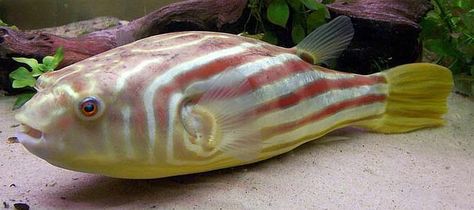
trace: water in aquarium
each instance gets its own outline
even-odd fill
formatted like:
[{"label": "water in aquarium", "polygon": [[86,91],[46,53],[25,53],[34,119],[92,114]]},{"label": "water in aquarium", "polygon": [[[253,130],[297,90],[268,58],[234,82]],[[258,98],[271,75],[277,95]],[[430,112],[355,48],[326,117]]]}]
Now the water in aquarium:
[{"label": "water in aquarium", "polygon": [[167,1],[145,0],[130,1],[116,0],[0,0],[0,201],[5,209],[351,209],[473,209],[474,145],[472,138],[474,119],[474,2],[467,0],[416,0],[412,1],[390,0],[197,0]]}]

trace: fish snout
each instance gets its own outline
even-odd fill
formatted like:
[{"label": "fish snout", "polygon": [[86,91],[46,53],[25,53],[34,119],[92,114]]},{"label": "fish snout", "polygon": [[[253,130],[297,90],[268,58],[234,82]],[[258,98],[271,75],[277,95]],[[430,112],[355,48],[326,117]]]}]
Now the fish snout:
[{"label": "fish snout", "polygon": [[64,112],[64,107],[62,107],[56,103],[56,98],[51,94],[46,94],[42,92],[38,92],[35,96],[26,103],[18,110],[15,115],[15,119],[23,125],[25,133],[29,134],[33,137],[38,137],[40,133],[46,133],[52,129],[54,123]]}]

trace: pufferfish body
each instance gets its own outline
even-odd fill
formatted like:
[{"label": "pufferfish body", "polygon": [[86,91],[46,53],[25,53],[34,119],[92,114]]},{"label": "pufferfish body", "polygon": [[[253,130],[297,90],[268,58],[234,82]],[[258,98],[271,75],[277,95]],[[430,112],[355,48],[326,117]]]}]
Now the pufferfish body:
[{"label": "pufferfish body", "polygon": [[25,131],[17,133],[19,140],[29,151],[52,164],[62,168],[114,177],[143,179],[164,177],[201,172],[257,162],[289,151],[304,143],[316,139],[337,128],[353,126],[384,133],[399,133],[443,124],[442,116],[446,111],[446,98],[452,87],[451,71],[443,67],[431,64],[409,64],[371,75],[360,75],[335,71],[315,65],[337,57],[349,44],[354,33],[349,17],[341,16],[314,31],[294,48],[283,48],[253,39],[229,34],[210,32],[184,32],[164,34],[143,39],[111,50],[74,64],[59,71],[43,74],[35,85],[39,92],[20,109],[15,118],[24,125]]}]

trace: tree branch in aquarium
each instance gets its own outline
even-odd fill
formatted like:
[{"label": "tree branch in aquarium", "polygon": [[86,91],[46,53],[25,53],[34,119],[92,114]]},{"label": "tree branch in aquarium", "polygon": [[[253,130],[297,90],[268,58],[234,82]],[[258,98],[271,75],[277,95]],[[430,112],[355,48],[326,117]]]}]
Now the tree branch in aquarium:
[{"label": "tree branch in aquarium", "polygon": [[12,55],[24,57],[43,57],[54,53],[56,48],[63,46],[65,53],[65,57],[62,65],[66,66],[91,56],[105,51],[134,41],[139,39],[158,34],[177,30],[176,25],[185,25],[184,29],[208,30],[215,31],[221,30],[225,24],[231,24],[237,21],[240,17],[244,8],[246,7],[246,0],[235,0],[231,1],[221,0],[191,0],[168,5],[130,23],[121,27],[99,31],[75,38],[66,38],[46,33],[28,33],[5,27],[0,27],[0,58],[10,58]]},{"label": "tree branch in aquarium", "polygon": [[8,76],[10,72],[18,67],[15,63],[11,61],[11,57],[27,57],[40,59],[48,55],[54,54],[55,50],[59,47],[63,47],[64,51],[64,59],[60,67],[63,67],[108,50],[134,41],[140,39],[157,34],[181,30],[202,30],[215,31],[238,32],[233,25],[237,23],[247,5],[247,0],[189,0],[167,5],[143,17],[130,22],[129,24],[119,27],[95,32],[74,38],[68,38],[46,33],[29,33],[17,30],[7,27],[0,27],[0,89],[6,90],[11,93],[10,82]]}]

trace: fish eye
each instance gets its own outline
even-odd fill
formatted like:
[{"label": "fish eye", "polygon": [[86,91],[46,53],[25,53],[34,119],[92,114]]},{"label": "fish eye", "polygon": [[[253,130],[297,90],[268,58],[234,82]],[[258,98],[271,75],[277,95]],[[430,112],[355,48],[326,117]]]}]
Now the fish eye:
[{"label": "fish eye", "polygon": [[78,109],[78,114],[81,119],[87,120],[91,120],[96,119],[102,114],[103,110],[103,105],[100,99],[99,99],[95,97],[86,97],[80,101]]},{"label": "fish eye", "polygon": [[81,110],[84,115],[88,117],[93,116],[97,113],[98,110],[97,103],[95,100],[88,99],[90,100],[83,101],[83,103],[81,105]]}]

